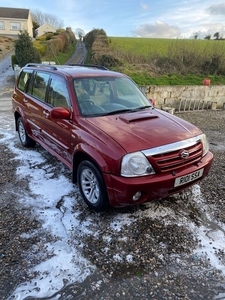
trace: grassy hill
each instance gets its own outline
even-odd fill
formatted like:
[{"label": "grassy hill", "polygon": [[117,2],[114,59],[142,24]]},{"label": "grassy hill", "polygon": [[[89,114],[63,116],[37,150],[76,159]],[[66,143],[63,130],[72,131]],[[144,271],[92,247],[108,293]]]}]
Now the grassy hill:
[{"label": "grassy hill", "polygon": [[[204,78],[210,78],[212,85],[224,85],[225,81],[225,40],[212,40],[162,39],[144,38],[122,37],[107,37],[107,44],[103,38],[97,38],[92,46],[90,57],[88,63],[95,63],[105,65],[110,69],[122,72],[129,76],[139,85],[202,85]],[[13,38],[0,37],[0,59],[13,50],[14,44]],[[56,53],[58,62],[62,63],[68,59],[74,52],[74,44],[66,51]],[[50,53],[48,58],[43,56],[43,60],[51,60],[55,61],[55,57]]]},{"label": "grassy hill", "polygon": [[163,39],[143,38],[121,37],[108,37],[108,45],[101,39],[96,39],[92,47],[93,56],[91,62],[102,64],[107,66],[111,69],[122,72],[128,75],[139,85],[202,85],[204,78],[210,78],[212,84],[224,84],[225,80],[225,40],[199,40],[177,39]]},{"label": "grassy hill", "polygon": [[110,48],[114,50],[118,50],[119,49],[125,52],[131,52],[142,56],[147,57],[152,54],[157,54],[161,56],[167,56],[168,52],[172,51],[176,48],[185,48],[188,50],[197,52],[202,53],[203,56],[206,53],[212,53],[220,51],[225,52],[225,41],[221,40],[204,40],[172,39],[148,38],[121,37],[110,37]]}]

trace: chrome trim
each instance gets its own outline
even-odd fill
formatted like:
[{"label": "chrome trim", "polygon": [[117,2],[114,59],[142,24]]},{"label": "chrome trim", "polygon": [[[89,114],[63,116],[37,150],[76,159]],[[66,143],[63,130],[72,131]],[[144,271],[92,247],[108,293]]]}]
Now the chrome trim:
[{"label": "chrome trim", "polygon": [[201,139],[201,135],[194,137],[189,139],[173,143],[157,147],[141,151],[145,156],[152,156],[154,155],[167,153],[175,151],[189,147],[193,146],[202,141]]}]

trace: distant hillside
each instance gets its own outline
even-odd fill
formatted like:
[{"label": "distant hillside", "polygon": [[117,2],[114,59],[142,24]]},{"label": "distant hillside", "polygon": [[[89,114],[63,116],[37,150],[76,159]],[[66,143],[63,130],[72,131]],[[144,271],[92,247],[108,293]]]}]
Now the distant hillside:
[{"label": "distant hillside", "polygon": [[204,55],[206,52],[211,54],[218,50],[225,51],[225,40],[207,40],[173,39],[148,38],[121,37],[109,37],[110,41],[110,48],[114,50],[121,50],[125,52],[131,52],[142,56],[147,57],[151,54],[157,54],[161,56],[167,56],[169,52],[174,50],[176,48],[180,49],[185,47],[187,50],[194,51],[198,51]]},{"label": "distant hillside", "polygon": [[124,73],[132,77],[139,85],[148,83],[157,84],[202,84],[202,79],[209,77],[212,84],[224,84],[225,64],[225,40],[204,40],[172,39],[133,38],[123,37],[108,37],[107,41],[97,37],[92,46],[91,62],[101,64]]}]

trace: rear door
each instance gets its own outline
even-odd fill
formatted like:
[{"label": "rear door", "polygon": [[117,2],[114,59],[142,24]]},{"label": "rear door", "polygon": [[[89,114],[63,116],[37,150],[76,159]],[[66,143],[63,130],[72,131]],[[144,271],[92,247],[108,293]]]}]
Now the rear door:
[{"label": "rear door", "polygon": [[27,89],[29,85],[30,81],[32,77],[33,71],[32,69],[23,69],[20,74],[19,78],[18,79],[18,83],[16,87],[12,96],[12,103],[13,109],[19,111],[25,123],[27,132],[31,134],[30,122],[29,121],[31,117],[31,113],[29,107],[30,97],[27,93]]},{"label": "rear door", "polygon": [[40,71],[35,71],[32,77],[31,78],[27,91],[27,96],[29,99],[27,105],[29,112],[29,118],[28,122],[29,122],[32,133],[32,135],[36,138],[40,140],[43,140],[41,132],[42,132],[43,122],[43,112],[46,106],[46,95],[49,79],[50,81],[50,74],[46,72]]},{"label": "rear door", "polygon": [[71,111],[71,102],[65,78],[59,75],[51,74],[45,100],[45,104],[43,107],[41,114],[41,129],[42,127],[41,135],[44,142],[48,147],[52,149],[56,155],[61,157],[61,158],[67,165],[71,165],[72,159],[72,153],[70,148],[71,130],[72,125],[71,120],[62,119],[62,118],[57,119],[51,117],[51,111],[56,107],[63,107],[70,111]]}]

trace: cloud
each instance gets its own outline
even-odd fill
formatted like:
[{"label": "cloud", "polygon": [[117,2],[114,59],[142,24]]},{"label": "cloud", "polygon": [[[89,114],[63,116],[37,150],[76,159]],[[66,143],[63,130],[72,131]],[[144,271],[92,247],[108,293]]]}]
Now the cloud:
[{"label": "cloud", "polygon": [[209,7],[208,7],[206,11],[210,14],[213,15],[225,15],[225,3],[220,3],[222,4],[216,4],[212,5]]},{"label": "cloud", "polygon": [[170,25],[168,24],[163,22],[158,21],[154,24],[151,24],[147,23],[143,24],[136,28],[133,32],[133,34],[139,37],[158,38],[176,38],[180,37],[180,31],[179,27]]},{"label": "cloud", "polygon": [[142,2],[140,4],[142,8],[142,9],[147,10],[149,10],[149,5],[145,4]]},{"label": "cloud", "polygon": [[210,35],[212,40],[213,38],[214,40],[214,34],[218,32],[219,32],[220,36],[220,37],[224,38],[225,36],[225,28],[224,24],[220,23],[206,23],[204,24],[203,24],[201,29],[193,33],[190,37],[190,38],[194,38],[195,34],[196,36],[197,34],[198,38],[203,39],[207,36]]}]

